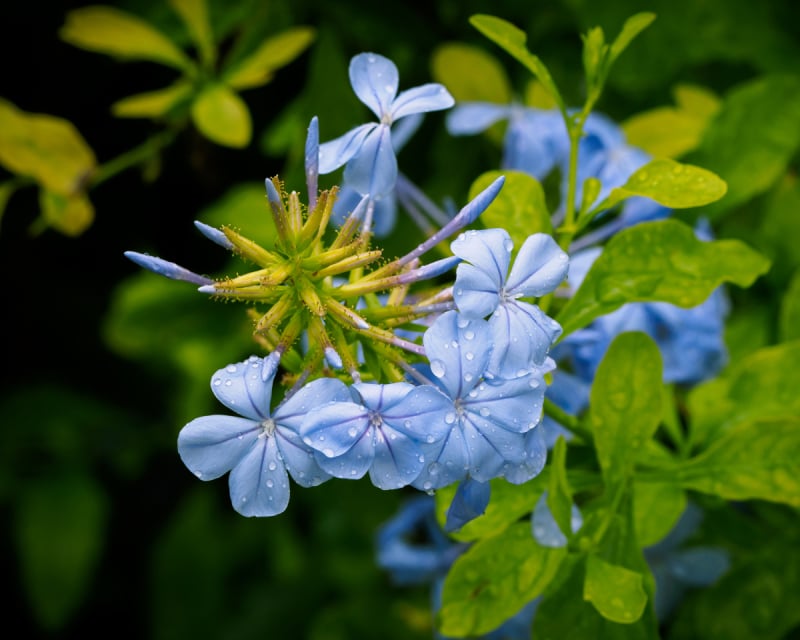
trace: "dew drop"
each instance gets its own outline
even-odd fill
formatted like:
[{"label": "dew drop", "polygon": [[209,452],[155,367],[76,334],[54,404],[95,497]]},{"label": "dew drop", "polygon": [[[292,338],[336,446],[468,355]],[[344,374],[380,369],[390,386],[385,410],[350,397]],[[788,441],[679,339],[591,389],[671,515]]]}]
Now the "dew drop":
[{"label": "dew drop", "polygon": [[479,411],[480,415],[484,417],[488,417],[489,416],[491,412],[490,411],[487,407],[481,407]]},{"label": "dew drop", "polygon": [[216,377],[213,381],[213,385],[216,386],[220,386],[222,383],[221,379],[217,378]]},{"label": "dew drop", "polygon": [[352,427],[348,429],[348,435],[353,438],[357,436],[358,432],[358,430],[354,427]]},{"label": "dew drop", "polygon": [[271,489],[274,485],[274,481],[272,479],[268,479],[266,482],[266,486]]},{"label": "dew drop", "polygon": [[473,375],[470,373],[465,373],[464,378],[465,382],[471,382],[473,379]]},{"label": "dew drop", "polygon": [[508,239],[504,241],[504,247],[507,252],[511,252],[513,248],[513,241],[509,239]]},{"label": "dew drop", "polygon": [[435,440],[434,436],[430,434],[429,433],[426,437],[426,442],[429,443],[429,444],[434,442]]},{"label": "dew drop", "polygon": [[[463,329],[469,326],[470,322],[469,320],[460,316],[459,316],[457,320],[457,327]],[[470,333],[472,332],[468,332],[466,333]]]},{"label": "dew drop", "polygon": [[529,382],[529,386],[534,389],[539,388],[540,384],[539,380],[535,378],[531,378]]},{"label": "dew drop", "polygon": [[472,361],[474,358],[474,353],[470,352],[466,352],[465,354],[465,358],[469,361]]},{"label": "dew drop", "polygon": [[274,471],[277,467],[276,463],[274,461],[270,461],[268,465],[268,469],[271,471]]},{"label": "dew drop", "polygon": [[443,362],[437,359],[431,360],[431,371],[436,377],[441,378],[445,375],[445,367]]},{"label": "dew drop", "polygon": [[470,330],[471,331],[466,331],[464,334],[465,339],[470,340],[474,339],[475,335],[475,333],[474,332]]},{"label": "dew drop", "polygon": [[227,379],[224,384],[228,387],[232,386],[232,381],[231,379]]},{"label": "dew drop", "polygon": [[452,412],[448,412],[445,416],[444,419],[445,423],[449,424],[453,424],[455,422],[456,418],[456,414]]},{"label": "dew drop", "polygon": [[329,448],[325,448],[322,452],[326,457],[330,458],[334,457],[334,452],[333,450]]}]

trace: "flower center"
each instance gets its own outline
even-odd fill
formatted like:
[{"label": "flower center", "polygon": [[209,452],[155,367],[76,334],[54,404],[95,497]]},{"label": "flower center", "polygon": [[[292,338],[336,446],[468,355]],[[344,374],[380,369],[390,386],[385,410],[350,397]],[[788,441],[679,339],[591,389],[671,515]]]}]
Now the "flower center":
[{"label": "flower center", "polygon": [[276,425],[273,419],[269,418],[265,418],[261,423],[261,431],[258,437],[260,438],[264,437],[265,438],[271,437],[275,431]]}]

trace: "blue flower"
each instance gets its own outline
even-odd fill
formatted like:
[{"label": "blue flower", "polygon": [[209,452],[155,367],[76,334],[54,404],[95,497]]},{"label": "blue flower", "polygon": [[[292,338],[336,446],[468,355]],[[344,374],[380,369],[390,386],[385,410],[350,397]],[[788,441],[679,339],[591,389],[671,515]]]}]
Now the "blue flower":
[{"label": "blue flower", "polygon": [[289,500],[288,474],[301,486],[308,487],[318,485],[330,477],[317,464],[312,450],[303,443],[298,433],[300,423],[310,407],[349,397],[346,386],[338,380],[326,378],[315,380],[302,388],[271,412],[270,407],[275,370],[273,360],[253,356],[245,361],[219,370],[212,376],[211,389],[219,401],[240,416],[218,415],[200,417],[187,424],[178,436],[178,450],[183,463],[201,480],[213,480],[230,471],[229,482],[231,500],[235,510],[246,516],[271,516],[285,511]]},{"label": "blue flower", "polygon": [[398,95],[398,69],[389,59],[374,53],[363,53],[352,58],[349,69],[350,82],[356,95],[378,118],[380,122],[361,125],[351,130],[338,138],[319,146],[320,173],[325,174],[345,165],[344,179],[346,184],[360,193],[377,200],[387,195],[393,190],[397,176],[397,162],[391,136],[391,125],[398,120],[409,115],[445,109],[455,104],[453,98],[441,84],[430,83],[404,91]]},{"label": "blue flower", "polygon": [[524,171],[542,181],[554,168],[563,164],[569,153],[569,140],[563,118],[558,111],[544,110],[525,107],[515,104],[507,105],[479,102],[464,102],[457,105],[446,117],[446,126],[451,135],[466,135],[475,134],[485,130],[500,120],[507,119],[509,124],[504,137],[502,168]]},{"label": "blue flower", "polygon": [[408,485],[416,479],[425,464],[423,445],[437,442],[444,436],[447,426],[444,420],[449,401],[431,385],[415,386],[401,382],[383,385],[363,383],[352,385],[353,399],[341,400],[311,409],[299,428],[304,442],[315,449],[317,462],[325,471],[338,478],[359,479],[368,472],[374,485],[382,489],[395,489]]},{"label": "blue flower", "polygon": [[656,544],[644,549],[644,554],[656,581],[654,606],[658,620],[665,620],[682,598],[687,589],[695,587],[708,587],[718,580],[730,567],[730,558],[724,549],[712,547],[698,546],[685,548],[684,544],[696,531],[702,521],[703,511],[693,503],[689,503],[676,524],[666,537]]},{"label": "blue flower", "polygon": [[[667,383],[695,384],[716,375],[727,360],[727,350],[724,341],[724,324],[729,308],[724,289],[719,287],[702,303],[692,308],[683,308],[664,302],[639,302],[626,304],[613,312],[598,318],[590,325],[569,335],[558,347],[557,355],[571,361],[575,373],[584,381],[591,382],[598,366],[610,344],[616,336],[625,331],[643,331],[654,339],[659,347],[664,365],[663,378]],[[576,253],[570,262],[570,287],[577,290],[592,263],[603,252],[599,247]],[[700,237],[709,237],[701,225],[696,232]]]},{"label": "blue flower", "polygon": [[502,229],[490,229],[479,231],[469,231],[459,236],[450,246],[454,254],[466,262],[458,266],[454,290],[454,299],[460,312],[467,318],[483,318],[490,315],[489,324],[493,348],[488,367],[490,374],[509,377],[526,372],[531,366],[543,364],[552,344],[561,332],[561,327],[535,305],[522,301],[522,297],[539,297],[553,291],[566,277],[569,265],[568,258],[551,237],[544,234],[534,234],[525,241],[518,254],[509,274],[508,271],[513,243],[508,233]]},{"label": "blue flower", "polygon": [[545,387],[544,374],[555,366],[549,359],[540,366],[530,366],[525,375],[512,379],[496,378],[488,381],[484,377],[492,352],[490,327],[484,320],[466,318],[453,310],[441,315],[425,333],[423,340],[431,371],[438,385],[448,396],[450,404],[443,418],[449,430],[441,441],[423,447],[427,464],[412,485],[426,491],[446,486],[469,476],[482,483],[496,477],[504,477],[511,482],[521,483],[538,474],[545,463],[546,451],[543,439],[535,428],[540,421]]},{"label": "blue flower", "polygon": [[[562,531],[551,511],[547,502],[548,493],[546,490],[539,499],[531,515],[531,529],[533,537],[541,546],[553,548],[565,547],[568,542],[567,536]],[[571,533],[575,534],[583,526],[583,517],[576,504],[572,504],[571,508],[570,525]]]}]

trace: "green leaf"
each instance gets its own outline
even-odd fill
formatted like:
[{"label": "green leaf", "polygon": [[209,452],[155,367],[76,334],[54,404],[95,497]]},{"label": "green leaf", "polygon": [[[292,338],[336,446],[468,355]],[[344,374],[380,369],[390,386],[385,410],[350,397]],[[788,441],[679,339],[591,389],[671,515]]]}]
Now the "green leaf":
[{"label": "green leaf", "polygon": [[[485,513],[472,520],[457,531],[450,534],[456,540],[467,542],[498,534],[527,514],[531,513],[547,485],[549,470],[545,469],[541,474],[521,485],[515,485],[501,479],[491,481],[491,499]],[[443,527],[446,520],[446,514],[456,490],[456,484],[436,491],[436,505],[437,519]]]},{"label": "green leaf", "polygon": [[643,586],[643,578],[642,574],[605,561],[591,553],[587,558],[586,575],[583,590],[583,598],[592,604],[604,618],[618,623],[629,624],[638,620],[643,614],[648,598]]},{"label": "green leaf", "polygon": [[555,576],[566,554],[566,548],[542,548],[533,539],[529,522],[521,522],[513,525],[498,535],[483,539],[458,558],[445,579],[440,616],[440,632],[447,636],[479,635],[494,629],[541,593]]},{"label": "green leaf", "polygon": [[800,217],[797,213],[800,209],[800,182],[794,172],[790,172],[780,180],[770,192],[764,204],[759,210],[758,232],[754,242],[773,262],[773,269],[769,272],[770,280],[776,289],[784,289],[793,272],[800,266],[800,254],[797,250],[796,239],[800,237]]},{"label": "green leaf", "polygon": [[96,159],[92,150],[70,121],[44,114],[31,114],[20,110],[0,97],[0,163],[13,173],[31,177],[46,189],[61,195],[70,196],[81,190],[84,182],[89,179],[96,166]]},{"label": "green leaf", "polygon": [[108,511],[107,498],[101,487],[91,478],[81,475],[53,476],[23,483],[14,520],[14,530],[21,568],[23,585],[33,610],[40,624],[50,631],[62,628],[86,597],[92,575],[102,552]]},{"label": "green leaf", "polygon": [[216,59],[216,49],[208,13],[208,8],[206,0],[169,0],[169,4],[180,17],[186,26],[192,39],[197,46],[202,60],[208,67],[212,66]]},{"label": "green leaf", "polygon": [[654,544],[664,538],[671,530],[676,523],[686,507],[687,499],[684,491],[678,484],[668,483],[634,482],[634,495],[633,512],[636,535],[639,544],[644,547]]},{"label": "green leaf", "polygon": [[653,160],[636,171],[622,187],[614,188],[606,199],[597,206],[596,211],[605,210],[632,196],[641,196],[649,198],[667,207],[674,208],[687,208],[703,206],[718,200],[725,194],[727,187],[724,181],[712,172],[693,165],[684,164],[665,158]]},{"label": "green leaf", "polygon": [[92,203],[84,193],[79,193],[72,196],[65,196],[42,189],[39,190],[39,200],[42,216],[48,226],[68,236],[75,237],[83,233],[93,222],[95,213]]},{"label": "green leaf", "polygon": [[115,8],[103,6],[91,6],[69,11],[66,22],[59,32],[60,38],[77,47],[129,60],[147,60],[156,62],[185,71],[194,70],[194,64],[175,44],[149,24],[135,16]]},{"label": "green leaf", "polygon": [[566,440],[559,436],[551,452],[550,469],[550,478],[547,495],[547,504],[553,517],[563,534],[569,539],[572,535],[572,514],[573,494],[567,476],[567,467],[566,463],[567,445]]},{"label": "green leaf", "polygon": [[0,183],[0,220],[1,222],[5,212],[8,201],[19,186],[15,180],[8,180]]},{"label": "green leaf", "polygon": [[721,176],[728,184],[728,192],[722,200],[703,210],[703,215],[714,219],[723,215],[734,207],[769,189],[785,173],[788,164],[800,145],[800,76],[768,76],[759,78],[734,89],[725,97],[720,110],[707,129],[700,146],[689,158],[693,162],[708,168]]},{"label": "green leaf", "polygon": [[615,61],[624,50],[628,47],[635,37],[651,24],[656,18],[655,13],[643,12],[634,15],[627,19],[622,29],[610,47],[609,56],[609,66]]},{"label": "green leaf", "polygon": [[691,418],[690,429],[690,440],[695,447],[703,447],[713,442],[718,436],[739,424],[753,421],[762,418],[775,420],[792,418],[800,415],[800,394],[796,393],[800,385],[800,371],[796,365],[800,358],[800,340],[760,349],[732,366],[725,378],[710,381],[696,387],[688,396],[688,405]]},{"label": "green leaf", "polygon": [[432,58],[432,74],[435,80],[445,86],[457,102],[466,101],[476,101],[509,104],[512,99],[512,90],[506,73],[497,60],[478,47],[460,43],[446,43],[438,47],[434,52]]},{"label": "green leaf", "polygon": [[701,304],[722,282],[731,282],[742,287],[747,287],[769,268],[769,261],[739,240],[700,241],[690,227],[676,220],[663,220],[638,224],[622,231],[612,238],[592,266],[579,289],[556,318],[562,326],[565,336],[628,302],[641,301],[663,301],[687,308]]},{"label": "green leaf", "polygon": [[646,111],[631,117],[621,125],[629,144],[642,149],[654,157],[665,158],[677,158],[694,149],[699,145],[704,132],[714,114],[718,111],[720,100],[706,88],[690,86],[677,86],[674,91],[677,106],[665,106]]},{"label": "green leaf", "polygon": [[193,103],[191,109],[192,120],[202,134],[211,140],[221,145],[237,148],[245,147],[251,140],[252,130],[250,114],[247,106],[241,98],[227,87],[220,84],[211,84],[201,91]]},{"label": "green leaf", "polygon": [[604,475],[609,481],[616,482],[631,472],[637,453],[652,436],[659,424],[662,414],[662,360],[657,346],[651,338],[641,332],[627,332],[619,335],[611,344],[598,368],[591,391],[591,423],[598,459]]},{"label": "green leaf", "polygon": [[536,178],[522,172],[514,171],[489,171],[478,177],[470,187],[469,198],[473,198],[499,176],[504,175],[506,180],[498,195],[481,216],[480,219],[487,228],[497,227],[506,229],[514,242],[517,251],[530,235],[538,232],[552,234],[551,218],[545,200],[544,192],[541,185]]},{"label": "green leaf", "polygon": [[800,415],[791,418],[779,419],[759,419],[741,424],[725,433],[700,455],[687,461],[675,471],[676,481],[686,488],[719,496],[729,500],[761,499],[800,507]]},{"label": "green leaf", "polygon": [[190,83],[183,80],[159,90],[132,95],[115,102],[111,108],[113,115],[122,118],[156,118],[164,116],[177,105],[188,99],[192,92],[194,86]]},{"label": "green leaf", "polygon": [[565,109],[564,102],[548,70],[539,58],[530,52],[525,45],[526,39],[525,33],[509,22],[500,18],[488,15],[477,14],[470,17],[470,23],[485,36],[494,42],[530,70],[556,102],[563,113]]},{"label": "green leaf", "polygon": [[789,286],[783,296],[780,312],[779,321],[779,332],[780,340],[784,342],[795,340],[800,340],[800,270],[798,270],[792,279]]},{"label": "green leaf", "polygon": [[310,27],[301,26],[286,30],[268,39],[263,43],[252,53],[225,69],[222,78],[227,85],[235,89],[246,89],[260,86],[268,83],[271,79],[274,71],[288,64],[298,56],[309,46],[316,36],[316,30]]},{"label": "green leaf", "polygon": [[598,27],[594,27],[587,32],[583,37],[583,64],[588,86],[598,89],[601,87],[596,87],[596,83],[602,84],[604,79],[603,75],[604,69],[603,69],[608,51],[608,46],[605,42],[604,34],[602,28]]}]

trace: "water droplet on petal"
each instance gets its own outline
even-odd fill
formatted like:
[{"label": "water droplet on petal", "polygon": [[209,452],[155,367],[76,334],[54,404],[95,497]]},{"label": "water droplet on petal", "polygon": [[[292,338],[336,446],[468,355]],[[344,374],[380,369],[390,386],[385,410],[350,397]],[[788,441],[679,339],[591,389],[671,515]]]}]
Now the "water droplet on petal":
[{"label": "water droplet on petal", "polygon": [[275,470],[277,466],[275,462],[274,461],[270,461],[268,465],[268,468],[270,471],[274,471]]},{"label": "water droplet on petal", "polygon": [[464,337],[468,340],[470,340],[474,339],[475,335],[475,333],[474,332],[470,330],[471,331],[467,331],[464,333]]},{"label": "water droplet on petal", "polygon": [[213,381],[213,385],[216,386],[220,386],[222,383],[221,379],[217,378],[216,377]]},{"label": "water droplet on petal", "polygon": [[445,367],[443,362],[437,359],[431,360],[431,371],[436,377],[441,378],[445,375]]},{"label": "water droplet on petal", "polygon": [[539,380],[535,378],[531,378],[529,382],[529,386],[534,389],[539,388],[540,384]]},{"label": "water droplet on petal", "polygon": [[272,479],[268,479],[266,482],[266,486],[271,489],[274,485],[274,481]]},{"label": "water droplet on petal", "polygon": [[[469,320],[461,316],[459,316],[457,320],[457,327],[463,329],[469,326],[470,322]],[[471,333],[473,332],[469,332],[467,333]]]},{"label": "water droplet on petal", "polygon": [[325,448],[322,452],[326,457],[330,458],[334,457],[334,452],[333,450],[329,448]]},{"label": "water droplet on petal", "polygon": [[357,436],[358,432],[358,430],[354,427],[350,427],[348,430],[348,435],[353,438]]},{"label": "water droplet on petal", "polygon": [[456,418],[456,414],[452,412],[448,412],[445,416],[444,419],[445,423],[449,424],[453,424],[455,422]]},{"label": "water droplet on petal", "polygon": [[226,371],[230,373],[236,373],[237,369],[238,368],[234,365],[229,365],[226,367]]},{"label": "water droplet on petal", "polygon": [[504,242],[504,247],[506,251],[511,252],[513,248],[513,241],[510,239],[506,239]]},{"label": "water droplet on petal", "polygon": [[490,411],[487,407],[481,407],[479,411],[480,415],[484,417],[488,417],[489,416],[491,412]]},{"label": "water droplet on petal", "polygon": [[466,352],[465,354],[465,358],[469,361],[472,361],[474,358],[474,353],[470,352]]}]

